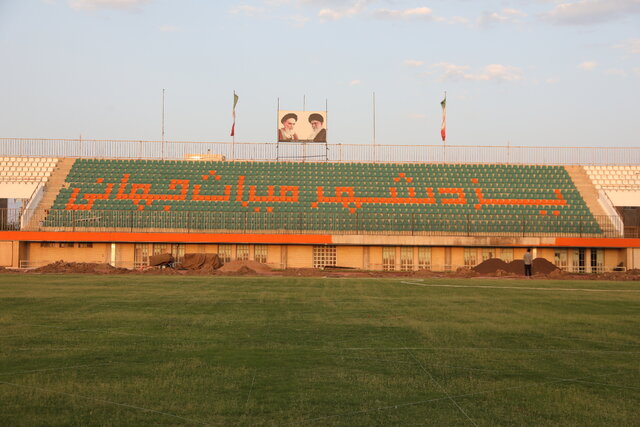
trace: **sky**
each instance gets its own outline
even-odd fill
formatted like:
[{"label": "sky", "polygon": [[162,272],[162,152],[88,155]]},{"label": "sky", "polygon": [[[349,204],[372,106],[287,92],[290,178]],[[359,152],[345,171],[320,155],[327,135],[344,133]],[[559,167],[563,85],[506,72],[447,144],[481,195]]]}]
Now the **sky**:
[{"label": "sky", "polygon": [[238,94],[236,142],[275,142],[277,131],[277,110],[327,110],[328,139],[332,143],[371,144],[374,136],[377,144],[440,145],[441,101],[447,93],[447,145],[578,146],[640,146],[640,0],[242,0],[0,0],[0,137],[161,140],[162,130],[162,94],[165,89],[165,139],[180,141],[231,141],[233,91]]}]

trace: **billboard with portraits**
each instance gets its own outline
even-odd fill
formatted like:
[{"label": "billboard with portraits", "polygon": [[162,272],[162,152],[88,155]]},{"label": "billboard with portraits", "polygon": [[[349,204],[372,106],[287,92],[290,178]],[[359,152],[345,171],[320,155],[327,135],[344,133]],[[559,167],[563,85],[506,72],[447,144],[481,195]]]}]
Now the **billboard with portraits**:
[{"label": "billboard with portraits", "polygon": [[278,142],[318,142],[323,143],[327,142],[327,115],[326,111],[292,111],[278,110]]}]

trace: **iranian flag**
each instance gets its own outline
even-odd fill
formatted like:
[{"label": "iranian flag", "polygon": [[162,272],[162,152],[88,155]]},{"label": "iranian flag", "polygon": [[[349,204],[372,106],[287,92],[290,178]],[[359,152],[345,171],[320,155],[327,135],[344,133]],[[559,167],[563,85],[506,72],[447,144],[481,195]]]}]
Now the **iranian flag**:
[{"label": "iranian flag", "polygon": [[231,131],[230,136],[235,136],[235,132],[236,112],[236,106],[239,98],[234,91],[233,98],[233,105],[232,112],[233,122]]},{"label": "iranian flag", "polygon": [[446,139],[446,93],[445,91],[445,96],[443,100],[441,101],[442,113],[441,136],[442,140],[444,143]]}]

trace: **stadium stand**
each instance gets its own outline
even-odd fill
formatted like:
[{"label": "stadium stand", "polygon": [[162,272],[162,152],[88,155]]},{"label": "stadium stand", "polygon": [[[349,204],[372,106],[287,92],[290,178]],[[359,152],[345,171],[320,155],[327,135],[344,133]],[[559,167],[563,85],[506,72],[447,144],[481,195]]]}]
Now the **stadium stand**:
[{"label": "stadium stand", "polygon": [[633,166],[627,165],[623,166],[611,165],[591,165],[583,167],[597,189],[602,189],[616,206],[640,206],[640,166]]},{"label": "stadium stand", "polygon": [[44,225],[48,227],[123,227],[219,230],[283,230],[394,232],[502,233],[508,232],[600,234],[601,229],[563,166],[548,166],[471,164],[331,163],[253,162],[213,162],[137,160],[78,159],[70,171]]},{"label": "stadium stand", "polygon": [[[640,166],[604,165],[595,166],[492,163],[315,162],[258,160],[225,160],[221,154],[192,155],[186,160],[4,156],[0,160],[0,266],[33,267],[59,260],[102,262],[129,268],[145,267],[150,256],[170,252],[178,260],[186,253],[218,253],[223,260],[256,260],[277,268],[338,266],[376,270],[424,270],[445,271],[471,267],[486,259],[497,256],[506,261],[521,258],[527,247],[562,269],[578,272],[593,272],[640,267]],[[7,200],[22,199],[20,208],[10,208]]]},{"label": "stadium stand", "polygon": [[31,196],[41,183],[46,183],[51,175],[59,159],[53,158],[5,157],[0,157],[0,197],[5,198],[14,198],[27,199]]}]

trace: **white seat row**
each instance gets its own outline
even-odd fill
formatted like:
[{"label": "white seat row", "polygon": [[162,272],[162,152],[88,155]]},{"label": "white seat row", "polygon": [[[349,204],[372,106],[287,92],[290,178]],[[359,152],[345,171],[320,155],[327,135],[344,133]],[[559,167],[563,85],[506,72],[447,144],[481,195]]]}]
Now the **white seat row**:
[{"label": "white seat row", "polygon": [[57,163],[59,158],[52,157],[0,157],[0,162],[52,162]]},{"label": "white seat row", "polygon": [[4,170],[0,170],[0,176],[51,176],[52,172],[51,170],[33,171],[18,171]]},{"label": "white seat row", "polygon": [[36,176],[21,177],[20,179],[16,179],[16,177],[0,176],[0,182],[8,182],[16,184],[31,184],[35,182],[48,182],[49,178],[47,177],[34,177]]},{"label": "white seat row", "polygon": [[584,166],[585,170],[608,170],[619,171],[632,170],[636,170],[640,169],[640,166],[634,165],[587,165],[589,166]]},{"label": "white seat row", "polygon": [[620,191],[626,193],[640,191],[640,166],[615,166],[595,165],[593,166],[584,166],[584,170],[592,181],[596,189],[606,191],[608,195],[612,191]]},{"label": "white seat row", "polygon": [[55,167],[56,163],[54,162],[0,162],[0,167],[27,167],[38,166]]},{"label": "white seat row", "polygon": [[33,166],[8,166],[0,165],[0,170],[21,171],[32,171],[47,170],[49,171],[54,169],[53,167]]}]

